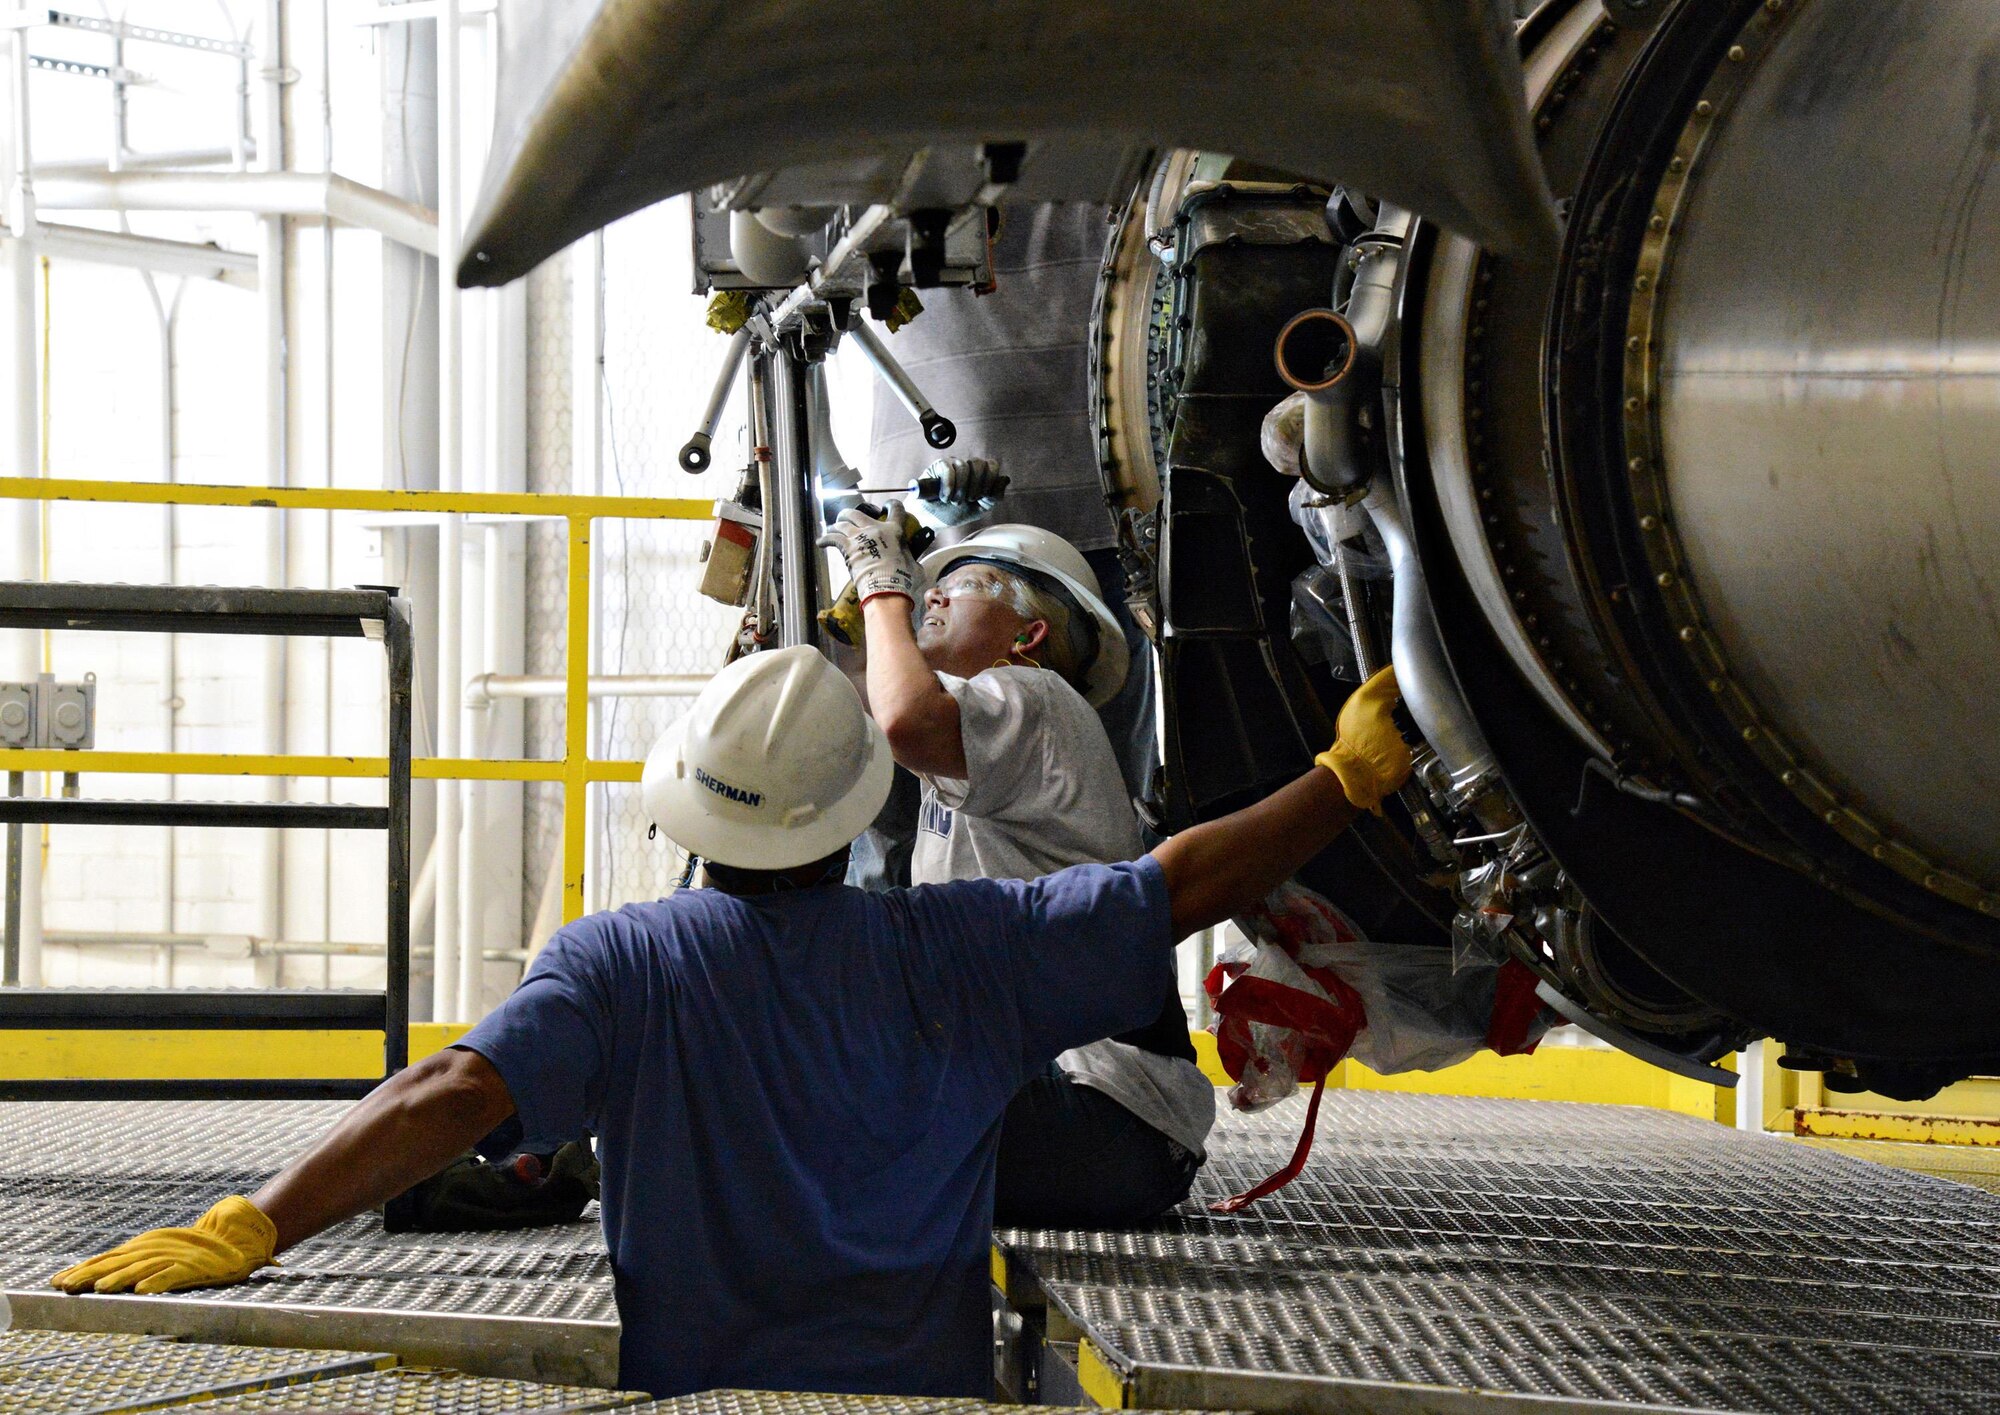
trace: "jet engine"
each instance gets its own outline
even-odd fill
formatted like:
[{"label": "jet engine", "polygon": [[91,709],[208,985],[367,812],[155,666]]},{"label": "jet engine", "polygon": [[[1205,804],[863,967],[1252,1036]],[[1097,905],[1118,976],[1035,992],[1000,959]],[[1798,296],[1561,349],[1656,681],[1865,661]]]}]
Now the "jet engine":
[{"label": "jet engine", "polygon": [[[704,279],[742,291],[763,356],[804,366],[918,285],[982,281],[979,212],[1017,200],[1112,199],[1121,208],[1098,297],[1094,383],[1106,494],[1120,515],[1134,609],[1157,643],[1167,709],[1162,762],[1146,804],[1164,830],[1232,808],[1303,770],[1355,682],[1393,661],[1421,752],[1414,782],[1315,868],[1375,936],[1520,958],[1550,1006],[1631,1050],[1696,1075],[1749,1038],[1772,1035],[1834,1086],[1915,1097],[2000,1062],[2000,208],[1985,191],[2000,148],[2000,14],[1985,0],[1547,0],[1517,27],[1498,0],[1104,4],[1013,0],[938,18],[915,0],[856,0],[833,19],[812,7],[556,6],[510,0],[496,158],[459,280],[504,282],[591,227],[666,195],[697,190]],[[810,543],[803,432],[778,487],[785,536]],[[778,431],[810,421],[793,396]]]},{"label": "jet engine", "polygon": [[[1784,1039],[1791,1064],[1824,1067],[1831,1085],[1915,1097],[2000,1060],[2000,441],[1999,209],[1983,192],[2000,144],[2000,18],[1976,0],[1889,7],[1837,0],[1652,5],[1550,0],[1518,34],[1535,140],[1566,228],[1555,262],[1501,254],[1351,189],[1296,183],[1238,161],[1185,152],[1166,160],[1126,214],[1100,299],[1098,395],[1107,481],[1162,649],[1171,731],[1155,806],[1168,826],[1223,810],[1278,783],[1303,760],[1358,675],[1391,658],[1429,753],[1397,811],[1362,837],[1371,865],[1459,946],[1504,947],[1542,974],[1544,998],[1586,1026],[1667,1064],[1707,1062],[1752,1035]],[[1289,392],[1288,423],[1260,455],[1257,424]]]}]

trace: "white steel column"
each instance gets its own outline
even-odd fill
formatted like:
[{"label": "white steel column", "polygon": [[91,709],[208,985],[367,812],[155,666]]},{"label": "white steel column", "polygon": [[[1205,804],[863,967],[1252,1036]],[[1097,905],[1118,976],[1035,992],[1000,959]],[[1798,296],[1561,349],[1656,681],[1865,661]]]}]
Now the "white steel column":
[{"label": "white steel column", "polygon": [[[287,414],[289,361],[284,217],[272,214],[259,222],[258,292],[262,321],[263,478],[272,486],[290,484]],[[278,172],[285,164],[283,0],[265,0],[257,43],[257,66],[262,85],[256,162],[259,172]],[[276,637],[265,639],[265,751],[282,755],[287,747],[286,712],[290,642]],[[263,831],[259,858],[266,891],[261,923],[267,938],[284,937],[285,844],[281,830]],[[279,510],[267,516],[264,575],[266,585],[287,586],[288,513]],[[265,789],[272,800],[285,800],[289,786],[283,778],[272,778]],[[275,964],[269,981],[278,981]]]},{"label": "white steel column", "polygon": [[[600,495],[602,483],[604,305],[602,279],[604,255],[604,236],[600,230],[570,247],[572,294],[572,492],[582,495]],[[601,907],[604,898],[600,867],[602,812],[586,808],[586,825],[584,910],[588,913]],[[589,672],[596,672],[600,665],[597,640],[603,600],[599,588],[603,535],[594,533],[591,538],[593,564],[591,568],[592,608],[589,642]],[[589,739],[593,756],[603,753],[594,726]]]},{"label": "white steel column", "polygon": [[[528,486],[528,291],[524,282],[464,295],[464,441],[468,487],[483,492],[524,492]],[[465,1022],[484,1017],[488,1003],[486,949],[519,947],[522,936],[522,788],[517,781],[466,781],[460,826],[458,1014]],[[468,683],[477,674],[518,674],[526,664],[526,529],[487,523],[476,535],[464,577],[465,590],[476,590],[476,608],[466,614],[460,667]],[[489,11],[482,23],[465,29],[473,44],[460,48],[462,114],[461,175],[483,169],[494,118],[500,54],[499,15]],[[459,734],[467,754],[517,757],[525,746],[519,702],[475,703],[459,684],[453,704],[465,712]]]},{"label": "white steel column", "polygon": [[[0,403],[0,447],[9,475],[37,475],[40,470],[39,403],[37,332],[36,253],[31,239],[35,223],[28,124],[28,39],[25,27],[12,31],[9,100],[3,112],[8,138],[0,147],[0,164],[4,164],[8,239],[5,244],[6,287],[0,294],[0,370],[7,396]],[[20,982],[27,987],[41,984],[41,831],[24,830],[21,888]],[[0,537],[1,574],[27,580],[41,580],[41,505],[17,499],[6,504]],[[38,634],[17,630],[0,637],[0,674],[13,681],[32,681],[41,670]],[[43,795],[42,775],[33,773],[23,782],[26,795]]]},{"label": "white steel column", "polygon": [[1738,1053],[1739,1083],[1735,1094],[1736,1112],[1736,1129],[1762,1134],[1764,1128],[1765,1092],[1764,1064],[1767,1041],[1760,1039],[1751,1043]]},{"label": "white steel column", "polygon": [[[462,225],[460,191],[460,41],[458,0],[439,0],[436,27],[438,126],[438,202],[439,406],[438,485],[449,492],[463,490],[460,298],[455,279]],[[437,790],[436,858],[438,883],[434,935],[434,1021],[457,1021],[461,948],[469,946],[477,955],[477,943],[463,940],[460,929],[462,794],[460,782],[440,781]],[[446,758],[461,756],[463,562],[463,517],[445,516],[440,526],[438,629],[438,751]]]}]

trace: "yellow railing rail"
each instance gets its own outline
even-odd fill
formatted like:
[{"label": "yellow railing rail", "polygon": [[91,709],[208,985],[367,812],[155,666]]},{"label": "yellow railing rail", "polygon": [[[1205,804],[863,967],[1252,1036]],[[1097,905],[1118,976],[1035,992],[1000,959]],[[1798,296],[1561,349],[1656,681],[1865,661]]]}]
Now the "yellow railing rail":
[{"label": "yellow railing rail", "polygon": [[[641,762],[591,759],[588,754],[588,633],[590,618],[590,529],[594,519],[707,519],[713,503],[696,499],[515,493],[484,493],[152,483],[33,477],[0,477],[0,499],[353,512],[557,518],[567,521],[568,599],[565,644],[565,726],[563,756],[558,760],[426,758],[413,761],[413,777],[436,780],[557,781],[563,785],[563,884],[565,920],[579,918],[584,902],[586,789],[591,782],[637,782]],[[49,773],[80,772],[272,777],[381,778],[388,772],[385,757],[0,750],[0,770]]]},{"label": "yellow railing rail", "polygon": [[284,488],[214,484],[137,482],[29,477],[0,477],[0,499],[229,507],[348,512],[413,512],[440,514],[623,519],[705,519],[713,514],[713,502],[682,498],[653,498],[532,493],[491,493],[349,489],[336,487]]},{"label": "yellow railing rail", "polygon": [[[366,779],[386,776],[387,758],[376,756],[337,756],[88,751],[48,749],[0,749],[0,770],[28,772]],[[485,758],[413,758],[413,779],[559,782],[565,780],[565,762],[556,759]],[[638,782],[643,763],[635,760],[590,759],[585,762],[587,779],[593,782]]]}]

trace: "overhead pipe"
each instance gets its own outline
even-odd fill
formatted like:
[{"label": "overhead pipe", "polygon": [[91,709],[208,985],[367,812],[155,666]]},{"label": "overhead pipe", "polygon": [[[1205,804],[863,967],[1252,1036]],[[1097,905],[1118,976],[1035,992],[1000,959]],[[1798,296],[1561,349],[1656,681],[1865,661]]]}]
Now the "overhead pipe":
[{"label": "overhead pipe", "polygon": [[38,223],[28,242],[42,255],[135,269],[155,274],[214,280],[252,291],[259,287],[259,257],[255,253],[226,250],[218,246],[52,223]]},{"label": "overhead pipe", "polygon": [[[566,679],[559,675],[516,675],[484,673],[467,678],[463,692],[467,708],[483,709],[502,699],[560,699],[566,695]],[[587,681],[589,697],[689,697],[697,695],[710,678],[705,674],[590,676]]]},{"label": "overhead pipe", "polygon": [[386,238],[427,254],[438,255],[440,214],[330,172],[299,172],[279,170],[190,172],[95,168],[36,178],[27,194],[28,209],[118,211],[227,212],[266,216],[327,219],[377,232]]},{"label": "overhead pipe", "polygon": [[[116,165],[118,171],[171,169],[176,170],[210,167],[241,167],[257,157],[255,140],[246,138],[243,144],[243,163],[238,164],[236,147],[171,150],[142,153],[120,151]],[[36,163],[34,174],[38,180],[67,177],[88,177],[107,170],[103,164],[86,161]]]}]

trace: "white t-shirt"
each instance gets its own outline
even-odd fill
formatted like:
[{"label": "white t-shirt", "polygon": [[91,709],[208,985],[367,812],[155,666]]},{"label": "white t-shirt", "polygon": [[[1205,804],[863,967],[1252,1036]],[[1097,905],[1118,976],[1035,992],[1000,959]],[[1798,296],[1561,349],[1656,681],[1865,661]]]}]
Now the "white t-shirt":
[{"label": "white t-shirt", "polygon": [[[1030,879],[1081,863],[1110,863],[1132,859],[1143,853],[1138,824],[1101,719],[1079,693],[1054,672],[1028,667],[1000,667],[964,679],[941,673],[938,679],[957,702],[968,775],[963,779],[925,777],[910,875],[915,885],[971,878]],[[1107,1039],[1063,1054],[1057,1063],[1074,1081],[1106,1093],[1151,1126],[1200,1155],[1215,1114],[1214,1088],[1193,1063]]]}]

